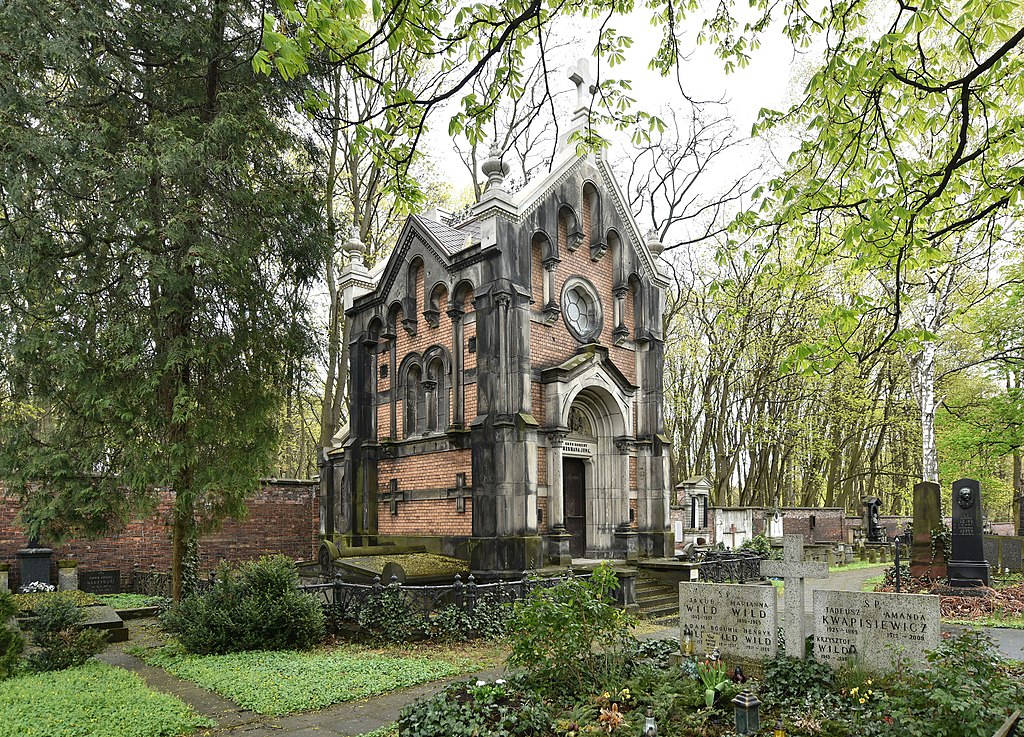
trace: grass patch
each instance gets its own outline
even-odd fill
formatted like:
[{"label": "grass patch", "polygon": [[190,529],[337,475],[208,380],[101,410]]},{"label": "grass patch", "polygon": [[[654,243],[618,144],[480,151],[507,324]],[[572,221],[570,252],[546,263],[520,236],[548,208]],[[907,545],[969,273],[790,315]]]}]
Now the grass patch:
[{"label": "grass patch", "polygon": [[357,736],[360,737],[398,737],[398,726],[397,722],[393,722],[370,732]]},{"label": "grass patch", "polygon": [[141,653],[146,662],[158,666],[179,677],[216,692],[245,708],[261,714],[277,715],[320,709],[332,704],[377,696],[406,687],[450,677],[480,669],[483,665],[474,659],[450,653],[445,658],[423,654],[411,655],[346,646],[327,651],[258,651],[207,656],[190,655],[168,648]]},{"label": "grass patch", "polygon": [[973,619],[963,619],[941,618],[944,623],[966,626],[1003,628],[1024,630],[1024,616],[1010,616],[1000,612],[994,612],[991,614]]},{"label": "grass patch", "polygon": [[191,733],[200,728],[215,726],[214,722],[198,714],[177,698],[151,690],[137,675],[96,661],[83,666],[58,672],[21,676],[0,683],[0,737],[169,737]]},{"label": "grass patch", "polygon": [[856,560],[851,563],[843,566],[833,565],[829,565],[829,573],[877,568],[886,568],[892,564],[888,562],[885,563]]},{"label": "grass patch", "polygon": [[876,588],[883,583],[885,576],[884,572],[880,574],[872,577],[865,580],[862,585],[862,591],[869,592],[874,592]]},{"label": "grass patch", "polygon": [[122,593],[120,594],[113,594],[101,595],[98,597],[101,603],[116,609],[130,609],[157,606],[162,606],[167,604],[171,601],[164,597],[130,593]]}]

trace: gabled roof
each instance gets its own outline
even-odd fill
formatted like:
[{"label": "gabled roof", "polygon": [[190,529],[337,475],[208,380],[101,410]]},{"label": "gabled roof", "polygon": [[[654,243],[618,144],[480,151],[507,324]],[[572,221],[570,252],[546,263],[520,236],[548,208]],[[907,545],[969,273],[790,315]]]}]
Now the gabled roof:
[{"label": "gabled roof", "polygon": [[578,352],[559,365],[541,370],[541,379],[543,383],[551,383],[556,381],[569,382],[593,365],[598,365],[607,373],[622,391],[632,394],[638,387],[630,382],[629,380],[610,359],[607,347],[594,344],[588,344],[580,348]]},{"label": "gabled roof", "polygon": [[473,240],[473,234],[463,230],[459,230],[444,224],[419,215],[414,215],[410,218],[424,229],[449,256],[453,255],[471,245]]}]

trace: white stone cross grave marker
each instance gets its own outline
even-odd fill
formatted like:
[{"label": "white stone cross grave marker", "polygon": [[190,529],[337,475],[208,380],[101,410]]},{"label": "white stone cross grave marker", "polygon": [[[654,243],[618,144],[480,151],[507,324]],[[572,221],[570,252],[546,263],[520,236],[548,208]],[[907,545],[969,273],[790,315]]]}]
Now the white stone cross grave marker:
[{"label": "white stone cross grave marker", "polygon": [[760,563],[760,572],[762,576],[780,577],[784,579],[785,619],[785,647],[787,656],[803,659],[805,647],[804,624],[804,578],[828,578],[828,563],[817,562],[805,563],[803,559],[803,536],[798,533],[783,536],[783,561],[764,560]]}]

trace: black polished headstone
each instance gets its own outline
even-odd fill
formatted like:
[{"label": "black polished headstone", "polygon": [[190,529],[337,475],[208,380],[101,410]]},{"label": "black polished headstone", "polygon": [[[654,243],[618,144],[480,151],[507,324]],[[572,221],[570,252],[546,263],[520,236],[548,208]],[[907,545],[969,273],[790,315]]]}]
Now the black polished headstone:
[{"label": "black polished headstone", "polygon": [[95,594],[121,594],[120,570],[106,570],[84,571],[79,570],[78,581],[80,590]]},{"label": "black polished headstone", "polygon": [[52,549],[40,547],[30,547],[17,551],[20,564],[20,580],[23,587],[35,582],[51,584],[51,565]]},{"label": "black polished headstone", "polygon": [[865,515],[864,513],[867,542],[883,542],[885,538],[883,530],[880,524],[879,516],[879,512],[881,501],[878,497],[867,497],[861,501],[865,508]]},{"label": "black polished headstone", "polygon": [[985,559],[982,531],[982,512],[979,482],[971,479],[961,479],[953,483],[952,518],[952,552],[947,567],[949,584],[953,586],[989,586],[989,565]]}]

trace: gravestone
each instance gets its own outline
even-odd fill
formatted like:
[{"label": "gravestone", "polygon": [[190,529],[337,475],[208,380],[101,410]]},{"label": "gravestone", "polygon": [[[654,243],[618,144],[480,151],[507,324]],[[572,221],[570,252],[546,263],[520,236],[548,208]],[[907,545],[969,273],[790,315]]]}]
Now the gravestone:
[{"label": "gravestone", "polygon": [[27,548],[16,551],[20,566],[20,575],[21,587],[36,582],[51,584],[51,557],[54,550],[40,546],[33,540]]},{"label": "gravestone", "polygon": [[940,549],[935,552],[933,562],[932,543],[932,531],[942,527],[941,506],[941,491],[939,485],[933,482],[920,482],[914,486],[914,503],[913,536],[911,550],[911,575],[915,577],[928,577],[934,579],[946,576],[944,552]]},{"label": "gravestone", "polygon": [[1001,570],[1000,555],[1000,546],[998,538],[989,535],[983,536],[983,550],[984,558],[992,570],[993,568],[997,573]]},{"label": "gravestone", "polygon": [[773,586],[742,584],[721,584],[681,582],[679,586],[680,642],[684,641],[686,633],[691,634],[697,652],[710,652],[717,647],[722,658],[728,661],[761,661],[775,657],[777,650],[777,595]]},{"label": "gravestone", "polygon": [[1011,571],[1020,572],[1024,569],[1022,566],[1022,559],[1024,551],[1024,540],[1020,537],[1005,537],[999,540],[999,544],[1001,552],[1001,565]]},{"label": "gravestone", "polygon": [[760,570],[762,576],[780,577],[784,579],[785,626],[785,649],[788,656],[803,659],[805,650],[804,623],[804,578],[828,578],[828,564],[819,562],[807,563],[803,562],[803,535],[784,535],[783,542],[783,561],[761,561]]},{"label": "gravestone", "polygon": [[982,530],[982,513],[979,483],[975,480],[961,479],[953,483],[952,526],[952,550],[947,566],[949,585],[963,587],[983,585],[989,586],[989,566],[984,557]]},{"label": "gravestone", "polygon": [[94,571],[80,571],[78,575],[80,591],[96,594],[121,594],[120,570],[96,570]]},{"label": "gravestone", "polygon": [[933,595],[849,592],[820,590],[814,592],[814,658],[837,669],[853,658],[868,671],[879,672],[892,670],[904,660],[912,666],[925,664],[925,652],[936,649],[941,641],[940,620],[940,597]]},{"label": "gravestone", "polygon": [[868,497],[862,500],[865,509],[864,516],[864,528],[866,532],[866,538],[868,542],[882,542],[884,539],[884,533],[880,523],[879,513],[881,502],[880,498],[876,497]]}]

